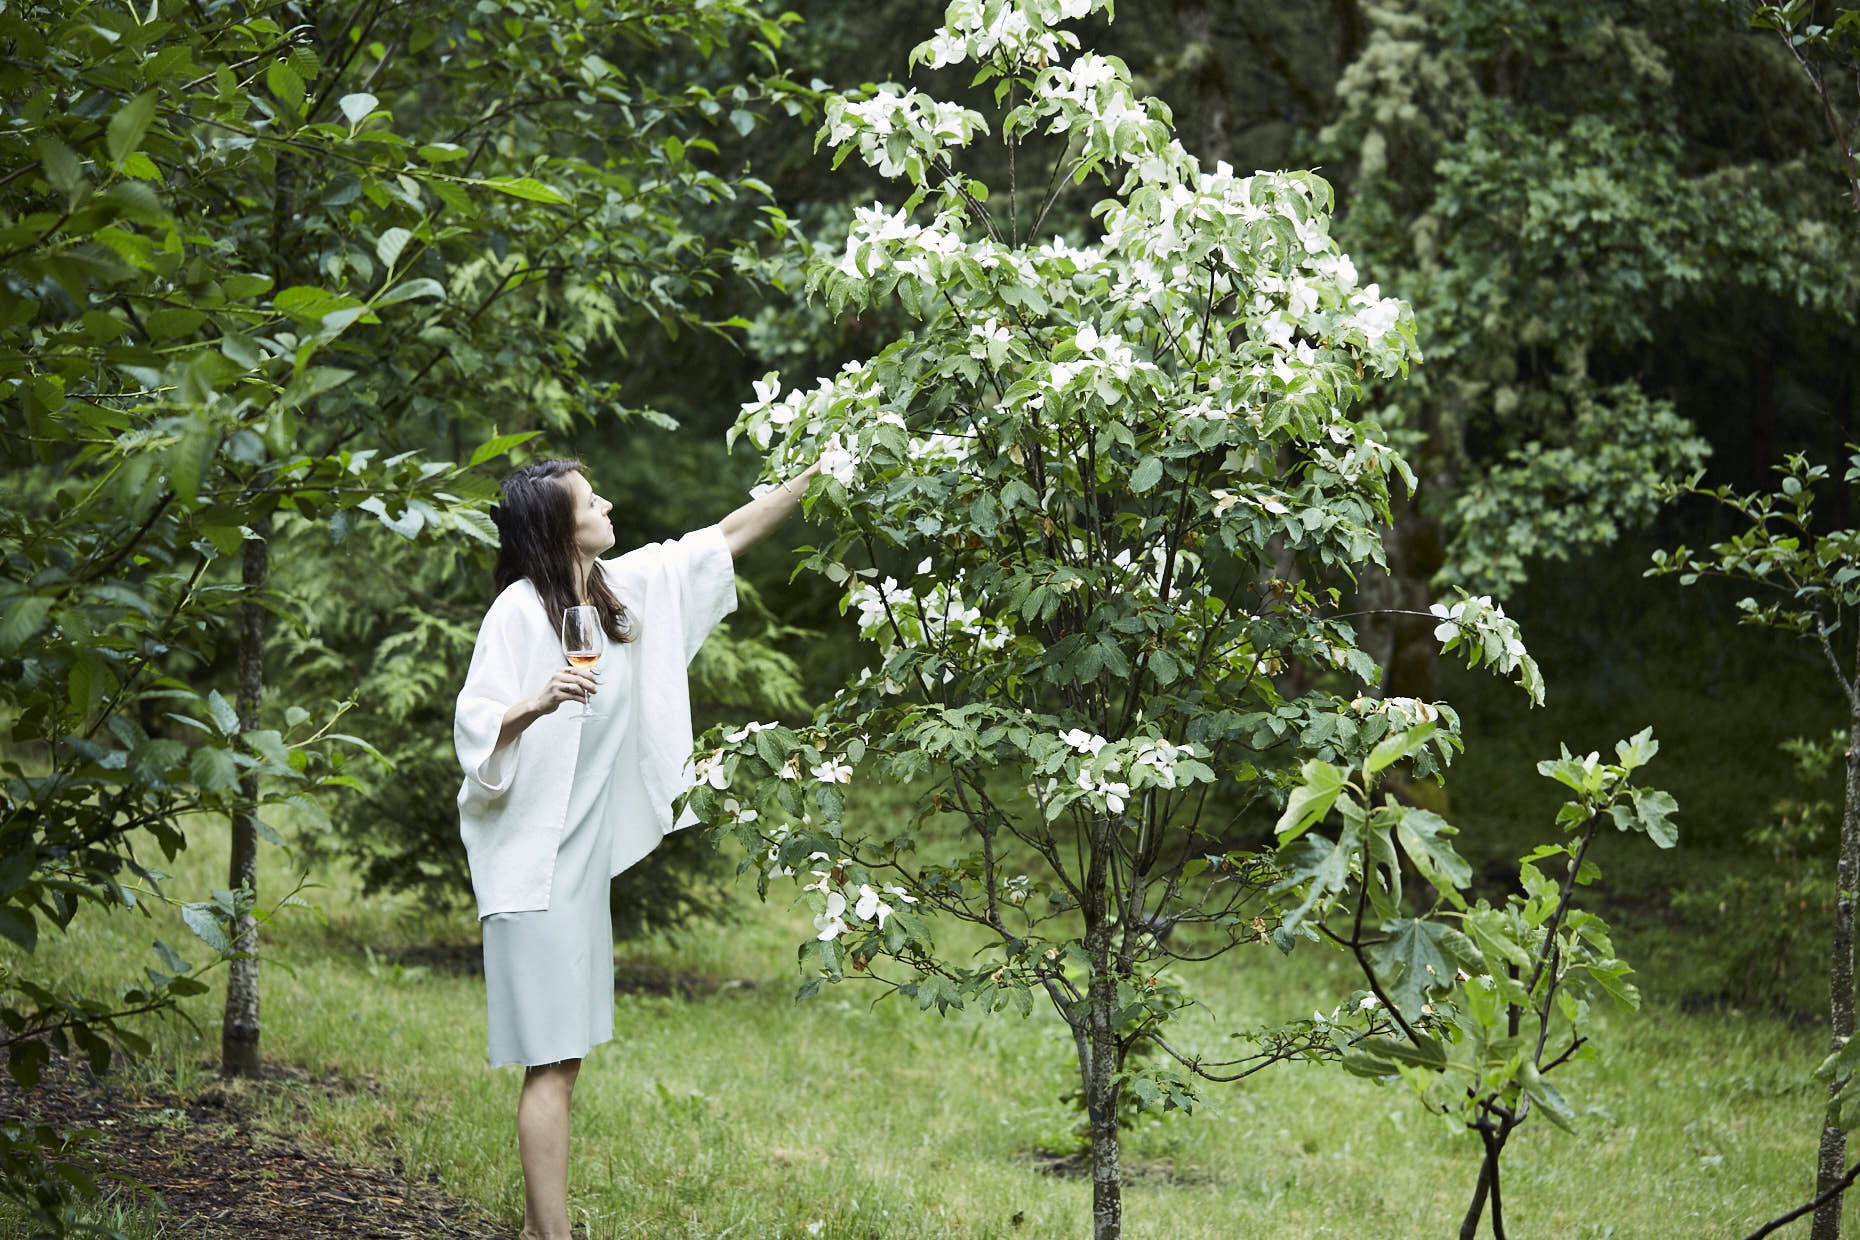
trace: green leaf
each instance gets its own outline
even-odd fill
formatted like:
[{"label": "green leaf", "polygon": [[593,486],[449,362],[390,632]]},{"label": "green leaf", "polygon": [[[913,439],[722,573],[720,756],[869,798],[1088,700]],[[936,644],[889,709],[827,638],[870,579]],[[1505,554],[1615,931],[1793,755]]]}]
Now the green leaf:
[{"label": "green leaf", "polygon": [[378,308],[417,298],[432,298],[444,300],[447,289],[438,281],[429,277],[420,277],[397,284],[376,298],[372,304]]},{"label": "green leaf", "polygon": [[54,602],[51,596],[21,596],[9,601],[0,615],[0,654],[10,655],[16,653],[44,627]]},{"label": "green leaf", "polygon": [[238,714],[232,704],[227,701],[219,691],[211,690],[206,700],[209,712],[221,735],[229,738],[236,735],[239,730]]},{"label": "green leaf", "polygon": [[319,323],[327,316],[340,310],[352,310],[365,307],[364,303],[354,298],[313,286],[299,285],[280,290],[274,297],[273,305],[279,311],[303,322]]},{"label": "green leaf", "polygon": [[193,750],[189,760],[189,772],[194,782],[207,792],[224,795],[235,792],[238,786],[239,768],[230,750],[215,746],[204,746]]},{"label": "green leaf", "polygon": [[1467,936],[1440,923],[1419,919],[1398,919],[1382,927],[1391,937],[1369,950],[1379,970],[1393,974],[1392,982],[1385,981],[1385,989],[1406,1017],[1415,1017],[1429,998],[1430,992],[1453,986],[1460,965],[1479,961],[1478,950]]},{"label": "green leaf", "polygon": [[306,43],[298,43],[292,46],[287,56],[288,61],[293,69],[307,82],[316,79],[321,69],[320,60],[314,48]]},{"label": "green leaf", "polygon": [[554,189],[531,177],[507,178],[488,178],[474,183],[526,200],[549,204],[567,204],[569,199]]},{"label": "green leaf", "polygon": [[1288,934],[1296,929],[1313,909],[1319,907],[1328,896],[1342,890],[1348,884],[1352,857],[1360,842],[1360,833],[1347,822],[1336,843],[1320,835],[1309,835],[1296,840],[1289,848],[1281,850],[1279,860],[1285,876],[1273,890],[1273,895],[1305,888],[1300,905],[1282,915],[1280,930]]},{"label": "green leaf", "polygon": [[182,920],[191,932],[214,951],[223,955],[231,951],[231,943],[227,937],[218,911],[213,904],[206,902],[191,902],[183,905],[181,911]]},{"label": "green leaf", "polygon": [[1457,890],[1470,885],[1472,875],[1470,865],[1447,840],[1456,830],[1436,813],[1415,807],[1397,806],[1390,811],[1397,814],[1395,829],[1397,839],[1422,876],[1461,908],[1465,905],[1457,898]]},{"label": "green leaf", "polygon": [[1446,1067],[1449,1058],[1444,1045],[1435,1038],[1423,1036],[1415,1043],[1403,1038],[1376,1036],[1364,1039],[1356,1045],[1359,1050],[1387,1059],[1416,1066],[1440,1070]]},{"label": "green leaf", "polygon": [[1542,1076],[1536,1065],[1527,1060],[1520,1066],[1518,1080],[1525,1094],[1538,1104],[1546,1116],[1553,1124],[1567,1132],[1573,1132],[1576,1117],[1574,1111],[1556,1088]]},{"label": "green leaf", "polygon": [[1302,783],[1294,787],[1288,797],[1286,809],[1275,825],[1275,832],[1282,837],[1281,844],[1289,843],[1324,817],[1344,789],[1345,779],[1343,769],[1312,758],[1301,770]]},{"label": "green leaf", "polygon": [[473,453],[468,462],[468,467],[474,467],[505,453],[539,434],[539,430],[497,436],[480,445]]},{"label": "green leaf", "polygon": [[1514,937],[1510,923],[1504,914],[1498,910],[1482,906],[1467,915],[1463,921],[1466,931],[1482,953],[1485,963],[1482,971],[1497,973],[1502,964],[1509,963],[1523,969],[1529,969],[1533,962],[1528,948]]},{"label": "green leaf", "polygon": [[155,940],[153,949],[163,964],[171,973],[180,974],[187,972],[190,967],[184,959],[171,946],[160,940]]},{"label": "green leaf", "polygon": [[455,509],[450,514],[453,525],[462,532],[488,546],[495,547],[500,546],[500,537],[495,524],[485,512],[475,509]]},{"label": "green leaf", "polygon": [[111,119],[107,128],[106,141],[112,161],[121,165],[125,158],[139,147],[154,115],[157,99],[156,92],[150,91],[137,95],[119,109]]},{"label": "green leaf", "polygon": [[1659,751],[1659,742],[1653,738],[1651,725],[1631,738],[1616,742],[1615,748],[1618,760],[1625,772],[1630,772],[1650,761]]},{"label": "green leaf", "polygon": [[302,116],[305,100],[305,85],[302,79],[286,60],[281,59],[273,62],[266,70],[266,84],[271,93],[288,108],[293,117]]},{"label": "green leaf", "polygon": [[8,1048],[8,1070],[16,1084],[24,1090],[31,1090],[37,1085],[44,1067],[49,1061],[52,1049],[46,1042],[34,1039],[25,1039],[12,1043]]},{"label": "green leaf", "polygon": [[35,952],[37,940],[37,925],[31,910],[27,908],[0,906],[0,934],[29,954]]},{"label": "green leaf", "polygon": [[360,124],[376,110],[379,101],[376,96],[363,92],[343,95],[337,104],[352,128]]},{"label": "green leaf", "polygon": [[241,737],[252,749],[270,765],[288,770],[290,766],[290,752],[277,731],[269,729],[262,729],[244,732]]},{"label": "green leaf", "polygon": [[1397,1067],[1393,1061],[1364,1051],[1353,1046],[1340,1051],[1339,1062],[1344,1069],[1353,1075],[1370,1079],[1378,1079],[1397,1076]]},{"label": "green leaf", "polygon": [[383,266],[392,269],[413,235],[407,228],[393,227],[383,231],[378,238],[376,244],[376,254]]},{"label": "green leaf", "polygon": [[1670,815],[1678,811],[1677,800],[1663,790],[1636,790],[1633,801],[1640,827],[1658,847],[1665,849],[1674,847],[1677,842],[1677,828],[1669,820]]},{"label": "green leaf", "polygon": [[1130,483],[1131,490],[1139,495],[1151,490],[1161,481],[1163,474],[1163,463],[1160,457],[1145,457],[1131,474]]},{"label": "green leaf", "polygon": [[48,182],[54,190],[69,197],[73,196],[84,183],[82,162],[75,152],[51,133],[41,133],[34,143]]},{"label": "green leaf", "polygon": [[1414,728],[1388,736],[1374,747],[1365,762],[1365,772],[1372,776],[1412,753],[1426,743],[1437,729],[1437,724],[1425,723]]},{"label": "green leaf", "polygon": [[211,425],[196,413],[189,418],[180,438],[169,448],[166,460],[170,483],[178,498],[191,502],[197,497],[202,478],[217,447],[218,437]]}]

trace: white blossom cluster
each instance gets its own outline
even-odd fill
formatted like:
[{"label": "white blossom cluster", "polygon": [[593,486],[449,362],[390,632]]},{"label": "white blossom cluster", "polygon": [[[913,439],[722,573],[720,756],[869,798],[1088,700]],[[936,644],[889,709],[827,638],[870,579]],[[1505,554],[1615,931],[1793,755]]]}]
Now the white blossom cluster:
[{"label": "white blossom cluster", "polygon": [[[1309,182],[1295,175],[1265,172],[1239,177],[1225,161],[1203,170],[1191,157],[1170,152],[1153,167],[1139,167],[1132,178],[1149,184],[1148,188],[1106,208],[1104,247],[1124,257],[1120,300],[1168,308],[1193,286],[1188,259],[1206,253],[1222,270],[1249,274],[1243,292],[1253,338],[1268,343],[1282,356],[1270,369],[1281,383],[1294,381],[1291,359],[1309,367],[1316,359],[1308,343],[1295,337],[1360,345],[1377,373],[1390,373],[1411,355],[1406,339],[1398,331],[1409,312],[1401,300],[1383,297],[1375,283],[1358,289],[1355,265],[1338,249]],[[1290,253],[1281,253],[1278,237],[1268,225],[1277,220],[1293,234]],[[1232,283],[1216,278],[1215,297],[1232,292]],[[1279,274],[1281,260],[1289,260],[1290,272]]]},{"label": "white blossom cluster", "polygon": [[[703,784],[719,791],[728,791],[731,786],[728,749],[718,748],[698,759],[690,770],[688,782],[691,786]],[[808,772],[814,780],[824,783],[846,784],[851,782],[852,768],[845,754],[838,754],[808,768]],[[757,732],[778,727],[778,723],[750,721],[741,728],[726,734],[724,739],[728,745],[741,745]],[[777,771],[777,778],[799,780],[802,768],[800,754],[792,754],[787,764]],[[753,809],[745,809],[733,800],[727,800],[724,807],[734,821],[754,821],[757,816]]]},{"label": "white blossom cluster", "polygon": [[[848,362],[834,378],[821,378],[813,390],[796,389],[782,396],[780,378],[773,373],[753,383],[756,399],[742,404],[738,419],[728,435],[730,443],[741,434],[763,452],[776,448],[771,464],[779,476],[815,462],[823,473],[849,489],[856,487],[873,432],[883,424],[903,425],[896,413],[878,411],[882,393],[863,362]],[[765,484],[757,493],[771,489]]]},{"label": "white blossom cluster", "polygon": [[1464,644],[1472,660],[1516,678],[1535,704],[1543,704],[1544,686],[1540,669],[1525,647],[1516,624],[1489,596],[1463,597],[1452,604],[1434,603],[1429,610],[1440,622],[1433,631],[1445,654]]},{"label": "white blossom cluster", "polygon": [[[1134,180],[1158,182],[1180,178],[1194,163],[1182,147],[1168,137],[1168,127],[1154,101],[1136,96],[1126,70],[1117,62],[1087,54],[1066,67],[1055,66],[1044,71],[1036,82],[1033,98],[1010,128],[1030,128],[1044,119],[1047,134],[1072,132],[1081,158],[1113,165],[1131,165]],[[1138,134],[1146,135],[1151,141],[1131,141]]]},{"label": "white blossom cluster", "polygon": [[[934,284],[955,278],[955,259],[969,249],[956,231],[957,223],[948,213],[940,214],[928,224],[913,223],[904,207],[888,213],[877,204],[856,209],[854,221],[848,233],[846,249],[836,269],[842,274],[861,280],[871,279],[888,269]],[[997,264],[1000,257],[990,254]]]},{"label": "white blossom cluster", "polygon": [[906,904],[917,902],[917,898],[898,885],[886,885],[878,889],[864,883],[859,884],[855,895],[849,900],[845,890],[849,886],[835,876],[845,874],[845,867],[851,864],[851,858],[832,859],[825,851],[810,854],[809,861],[828,862],[827,869],[811,869],[815,881],[804,885],[803,892],[820,892],[824,900],[822,911],[813,919],[818,940],[831,941],[849,930],[852,923],[869,923],[882,930],[885,920],[896,911],[887,898]]},{"label": "white blossom cluster", "polygon": [[1377,713],[1389,716],[1393,728],[1398,731],[1410,729],[1424,723],[1436,722],[1440,717],[1439,708],[1432,703],[1414,697],[1398,696],[1378,698],[1359,696],[1349,703],[1350,709],[1359,716]]},{"label": "white blossom cluster", "polygon": [[1129,75],[1121,63],[1088,51],[1075,59],[1070,65],[1053,65],[1044,70],[1036,85],[1039,97],[1050,102],[1067,102],[1083,113],[1094,116],[1104,116],[1108,101],[1107,97],[1119,94],[1118,85],[1129,86]]},{"label": "white blossom cluster", "polygon": [[[929,643],[945,643],[960,635],[972,637],[980,650],[1002,650],[1014,634],[1006,617],[988,617],[977,607],[967,606],[953,583],[937,582],[921,597],[889,576],[876,583],[853,576],[842,609],[857,611],[860,635],[889,647],[899,645],[912,649]],[[929,572],[930,562],[926,559],[919,569],[920,575]]]},{"label": "white blossom cluster", "polygon": [[[933,160],[948,151],[966,146],[976,133],[989,131],[981,115],[958,105],[940,102],[913,89],[902,90],[894,84],[885,82],[871,98],[855,101],[839,95],[830,96],[826,104],[822,132],[825,143],[836,149],[855,143],[864,162],[885,177],[909,176],[915,182],[923,179],[927,160]],[[905,142],[893,142],[894,135],[904,135]]]},{"label": "white blossom cluster", "polygon": [[1076,34],[1050,29],[1061,21],[1080,19],[1107,5],[1107,0],[952,0],[945,10],[945,24],[912,52],[912,64],[922,62],[933,68],[973,61],[1004,60],[1014,63],[1049,63],[1059,58],[1062,47],[1078,47]]},{"label": "white blossom cluster", "polygon": [[1416,484],[1412,470],[1404,458],[1390,445],[1349,424],[1333,406],[1333,420],[1321,437],[1310,445],[1313,460],[1347,482],[1356,482],[1366,471],[1387,480],[1398,476],[1406,478],[1411,491]]},{"label": "white blossom cluster", "polygon": [[[1139,736],[1113,742],[1078,727],[1058,733],[1065,747],[1054,774],[1043,787],[1030,784],[1028,791],[1033,800],[1044,805],[1049,819],[1066,805],[1083,799],[1095,809],[1113,815],[1123,815],[1134,792],[1147,787],[1177,788],[1179,764],[1197,757],[1193,745],[1173,743],[1159,736]],[[1070,782],[1062,783],[1059,775],[1063,773]]]},{"label": "white blossom cluster", "polygon": [[971,439],[938,431],[927,436],[910,438],[907,447],[907,456],[921,472],[941,468],[959,468],[970,457],[972,446]]},{"label": "white blossom cluster", "polygon": [[1153,363],[1137,358],[1131,346],[1115,333],[1100,334],[1090,322],[1077,325],[1071,342],[1079,355],[1073,359],[1051,363],[1042,385],[1055,393],[1063,393],[1075,386],[1090,388],[1100,377],[1109,377],[1122,388],[1136,372],[1156,373],[1158,369]]}]

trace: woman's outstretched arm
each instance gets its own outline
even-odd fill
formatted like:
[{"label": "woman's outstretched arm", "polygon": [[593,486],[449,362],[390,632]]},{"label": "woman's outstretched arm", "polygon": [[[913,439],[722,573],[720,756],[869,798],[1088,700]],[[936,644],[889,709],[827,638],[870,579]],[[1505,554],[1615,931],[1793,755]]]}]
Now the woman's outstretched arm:
[{"label": "woman's outstretched arm", "polygon": [[747,550],[764,540],[796,511],[808,484],[819,467],[814,465],[756,499],[750,501],[725,516],[719,524],[733,559],[738,558]]}]

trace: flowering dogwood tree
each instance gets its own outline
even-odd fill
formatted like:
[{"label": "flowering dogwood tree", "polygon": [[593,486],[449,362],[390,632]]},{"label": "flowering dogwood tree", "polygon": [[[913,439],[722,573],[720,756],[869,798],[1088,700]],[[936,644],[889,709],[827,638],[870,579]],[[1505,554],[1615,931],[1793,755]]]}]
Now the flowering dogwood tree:
[{"label": "flowering dogwood tree", "polygon": [[[1173,138],[1165,105],[1136,95],[1121,61],[1084,53],[1062,22],[1109,6],[1102,0],[957,0],[913,63],[974,67],[1001,107],[994,118],[890,84],[828,103],[821,141],[902,183],[899,205],[859,210],[839,256],[811,273],[811,289],[837,311],[899,302],[918,322],[876,356],[802,389],[766,378],[733,431],[768,453],[771,479],[818,461],[806,504],[832,535],[804,564],[835,582],[879,660],[799,728],[756,724],[706,735],[688,804],[702,821],[742,842],[762,882],[794,876],[813,915],[803,993],[859,972],[928,1008],[1030,1009],[1042,995],[1071,1029],[1089,1115],[1096,1237],[1120,1235],[1119,1100],[1187,1109],[1200,1079],[1235,1079],[1286,1057],[1335,1058],[1361,1037],[1400,1031],[1368,990],[1313,1018],[1255,1032],[1255,1050],[1222,1063],[1174,1044],[1165,1029],[1183,994],[1160,971],[1274,937],[1286,949],[1333,905],[1338,891],[1267,851],[1235,850],[1225,841],[1239,815],[1281,799],[1310,761],[1353,767],[1390,742],[1425,776],[1458,747],[1454,713],[1438,703],[1381,698],[1335,588],[1359,565],[1379,562],[1391,488],[1409,469],[1371,423],[1352,414],[1364,375],[1397,376],[1414,360],[1412,314],[1359,277],[1329,234],[1330,188],[1316,175],[1205,168]],[[1541,682],[1511,623],[1489,599],[1461,597],[1436,609],[1442,640],[1541,694]],[[920,824],[847,818],[845,788],[857,772],[925,785],[925,817],[955,816],[961,843],[945,856],[919,844]],[[1035,193],[1014,179],[999,193],[959,169],[966,149],[985,136],[1006,143],[1012,168],[1039,165]],[[1091,180],[1104,187],[1089,238],[1048,227],[1059,193]],[[990,945],[958,960],[939,953],[934,931],[946,918],[980,927]],[[1429,874],[1452,849],[1418,828],[1399,839]],[[1361,841],[1322,864],[1362,873]],[[1129,1058],[1146,1041],[1163,1054]]]}]

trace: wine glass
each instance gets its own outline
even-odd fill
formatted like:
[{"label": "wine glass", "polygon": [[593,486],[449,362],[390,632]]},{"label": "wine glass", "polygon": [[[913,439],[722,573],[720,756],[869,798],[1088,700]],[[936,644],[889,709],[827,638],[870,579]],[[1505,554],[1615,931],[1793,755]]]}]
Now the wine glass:
[{"label": "wine glass", "polygon": [[[598,609],[590,604],[565,608],[561,631],[561,644],[565,656],[571,665],[580,668],[592,668],[598,663],[604,653],[605,635]],[[584,701],[580,719],[597,717],[588,702]]]}]

